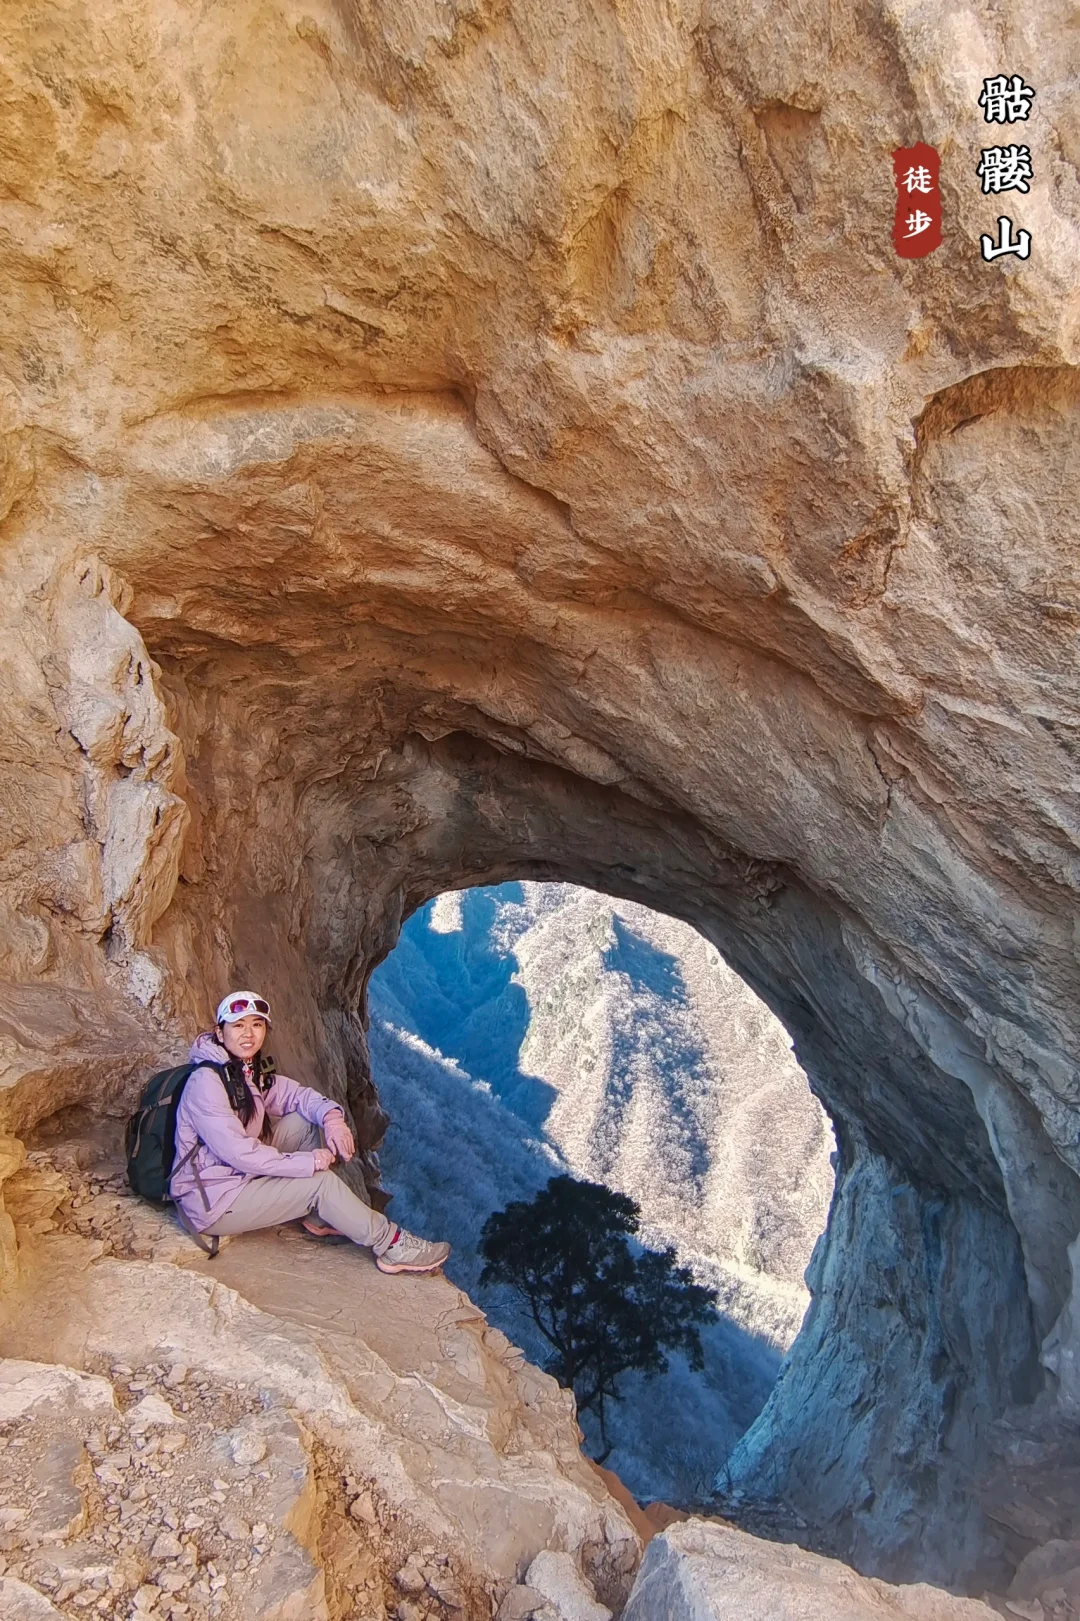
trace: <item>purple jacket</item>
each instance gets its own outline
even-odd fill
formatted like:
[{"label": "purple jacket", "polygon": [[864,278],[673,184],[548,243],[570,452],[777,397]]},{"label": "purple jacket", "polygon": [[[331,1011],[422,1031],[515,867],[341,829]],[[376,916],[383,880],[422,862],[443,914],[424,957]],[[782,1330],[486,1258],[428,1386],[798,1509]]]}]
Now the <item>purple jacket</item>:
[{"label": "purple jacket", "polygon": [[[169,1189],[187,1220],[201,1232],[226,1213],[247,1181],[259,1176],[309,1177],[317,1173],[312,1151],[284,1153],[259,1140],[265,1116],[273,1120],[294,1112],[316,1125],[341,1107],[327,1097],[280,1074],[264,1097],[257,1088],[249,1085],[256,1111],[246,1128],[232,1108],[219,1075],[210,1068],[199,1068],[190,1075],[182,1094],[177,1116],[174,1163],[179,1164],[199,1140],[202,1145],[194,1159],[173,1175]],[[206,1032],[196,1038],[189,1052],[189,1062],[210,1061],[224,1065],[230,1055]],[[196,1165],[210,1206],[205,1203],[195,1175]]]}]

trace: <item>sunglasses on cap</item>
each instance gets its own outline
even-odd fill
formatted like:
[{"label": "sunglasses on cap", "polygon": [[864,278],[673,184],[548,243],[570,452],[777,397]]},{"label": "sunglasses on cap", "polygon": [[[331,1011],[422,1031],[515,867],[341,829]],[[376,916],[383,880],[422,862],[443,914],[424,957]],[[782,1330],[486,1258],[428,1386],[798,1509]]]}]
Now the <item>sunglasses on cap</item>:
[{"label": "sunglasses on cap", "polygon": [[271,1022],[269,1002],[251,991],[236,991],[227,995],[219,1004],[215,1015],[217,1023],[231,1023],[248,1016],[256,1016],[265,1020],[268,1026]]},{"label": "sunglasses on cap", "polygon": [[253,1013],[263,1017],[268,1016],[270,1011],[268,1002],[259,997],[240,997],[229,1000],[224,1011],[233,1015],[248,1013]]}]

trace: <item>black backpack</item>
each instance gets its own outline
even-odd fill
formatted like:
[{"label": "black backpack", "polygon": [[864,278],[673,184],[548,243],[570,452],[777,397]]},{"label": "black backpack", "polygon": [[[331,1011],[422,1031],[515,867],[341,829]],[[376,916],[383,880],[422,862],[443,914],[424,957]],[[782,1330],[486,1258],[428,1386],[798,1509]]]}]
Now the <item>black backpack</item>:
[{"label": "black backpack", "polygon": [[[207,1067],[221,1072],[223,1067],[203,1060],[155,1073],[148,1081],[138,1108],[129,1120],[125,1132],[128,1183],[136,1195],[162,1208],[173,1202],[168,1188],[173,1173],[193,1158],[201,1145],[198,1141],[179,1165],[174,1164],[177,1111],[185,1085],[196,1068]],[[209,1244],[185,1222],[183,1224],[209,1253],[216,1255],[219,1246],[216,1236]]]}]

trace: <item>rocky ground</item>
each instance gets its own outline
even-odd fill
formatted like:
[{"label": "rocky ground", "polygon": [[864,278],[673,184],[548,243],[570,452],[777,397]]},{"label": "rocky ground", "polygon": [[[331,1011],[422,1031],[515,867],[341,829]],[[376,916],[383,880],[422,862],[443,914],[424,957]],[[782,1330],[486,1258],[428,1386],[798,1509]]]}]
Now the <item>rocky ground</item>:
[{"label": "rocky ground", "polygon": [[779,1547],[723,1525],[689,1519],[650,1543],[623,1621],[660,1621],[660,1617],[707,1616],[712,1621],[742,1621],[747,1618],[775,1621],[994,1621],[995,1609],[979,1601],[956,1597],[923,1584],[897,1586],[860,1576],[847,1565],[792,1547]]},{"label": "rocky ground", "polygon": [[0,1486],[0,1573],[8,1584],[3,1596],[13,1603],[16,1582],[44,1596],[61,1615],[120,1617],[143,1621],[233,1621],[252,1616],[308,1617],[329,1609],[336,1615],[421,1621],[459,1616],[468,1609],[467,1584],[451,1559],[430,1547],[407,1548],[393,1514],[367,1481],[357,1479],[307,1431],[252,1384],[194,1373],[182,1364],[108,1365],[88,1376],[16,1360],[0,1364],[3,1476]]},{"label": "rocky ground", "polygon": [[[746,1514],[742,1530],[698,1518],[672,1523],[653,1541],[631,1592],[640,1545],[652,1528],[625,1498],[629,1520],[577,1449],[577,1432],[553,1382],[528,1367],[457,1291],[442,1280],[386,1280],[352,1251],[317,1248],[285,1229],[235,1240],[210,1264],[170,1219],[129,1196],[116,1156],[94,1134],[38,1145],[3,1190],[18,1219],[22,1292],[0,1321],[0,1514],[0,1616],[17,1621],[453,1621],[606,1621],[626,1605],[630,1621],[651,1621],[688,1603],[716,1621],[762,1615],[811,1621],[898,1615],[925,1621],[980,1621],[994,1613],[1037,1621],[1074,1621],[1080,1610],[1080,1525],[1071,1506],[1076,1451],[1062,1434],[1008,1431],[991,1511],[1011,1524],[1022,1562],[1009,1592],[961,1602],[934,1588],[893,1588],[793,1546],[808,1535],[801,1518]],[[1045,1521],[1046,1472],[1053,1469],[1058,1515]],[[270,1294],[286,1318],[265,1311]]]},{"label": "rocky ground", "polygon": [[[236,1240],[211,1264],[170,1218],[130,1198],[117,1160],[93,1135],[36,1148],[4,1189],[20,1238],[21,1291],[0,1326],[0,1561],[0,1614],[34,1621],[95,1615],[132,1621],[485,1621],[505,1601],[521,1621],[571,1581],[604,1618],[624,1600],[639,1556],[639,1538],[580,1453],[571,1410],[553,1382],[533,1372],[456,1290],[440,1279],[407,1280],[395,1292],[363,1256],[310,1246],[284,1230]],[[553,1551],[574,1568],[546,1581],[534,1560]],[[267,1291],[284,1317],[268,1315],[229,1286],[239,1280],[256,1302]],[[366,1332],[345,1312],[350,1300],[370,1316]]]},{"label": "rocky ground", "polygon": [[114,1155],[100,1160],[94,1152],[95,1145],[83,1139],[29,1151],[26,1158],[26,1174],[7,1186],[5,1204],[24,1232],[38,1236],[57,1231],[71,1232],[95,1241],[101,1255],[151,1259],[163,1245],[180,1256],[188,1250],[182,1234],[150,1208],[131,1197],[122,1165]]},{"label": "rocky ground", "polygon": [[41,1364],[5,1363],[5,1390],[20,1398],[21,1411],[4,1424],[0,1523],[4,1524],[5,1576],[45,1592],[60,1613],[221,1621],[311,1598],[321,1576],[294,1535],[314,1486],[309,1461],[296,1424],[281,1412],[267,1412],[254,1391],[242,1384],[193,1375],[182,1364],[129,1367],[121,1363],[81,1381],[74,1400],[56,1401],[51,1370]]}]

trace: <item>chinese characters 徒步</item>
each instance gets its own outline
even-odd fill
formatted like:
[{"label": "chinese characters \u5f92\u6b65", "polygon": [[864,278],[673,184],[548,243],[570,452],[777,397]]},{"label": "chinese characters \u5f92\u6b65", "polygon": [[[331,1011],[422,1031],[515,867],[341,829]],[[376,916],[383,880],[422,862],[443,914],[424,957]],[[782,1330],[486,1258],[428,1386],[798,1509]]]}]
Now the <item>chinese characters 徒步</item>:
[{"label": "chinese characters \u5f92\u6b65", "polygon": [[894,246],[899,257],[923,258],[941,244],[942,237],[942,216],[939,184],[939,157],[936,150],[924,143],[917,143],[913,148],[898,148],[893,153],[893,166],[897,197],[893,233]]},{"label": "chinese characters \u5f92\u6b65", "polygon": [[[1027,194],[1034,171],[1028,144],[1011,143],[982,149],[977,169],[984,196],[1012,190]],[[1003,74],[984,79],[982,92],[978,99],[987,123],[1011,124],[1028,119],[1036,92],[1017,73],[1009,76]],[[997,221],[998,232],[996,240],[987,233],[980,236],[982,258],[987,262],[1007,254],[1027,260],[1031,246],[1031,233],[1023,228],[1015,231],[1011,218],[1002,214]]]}]

